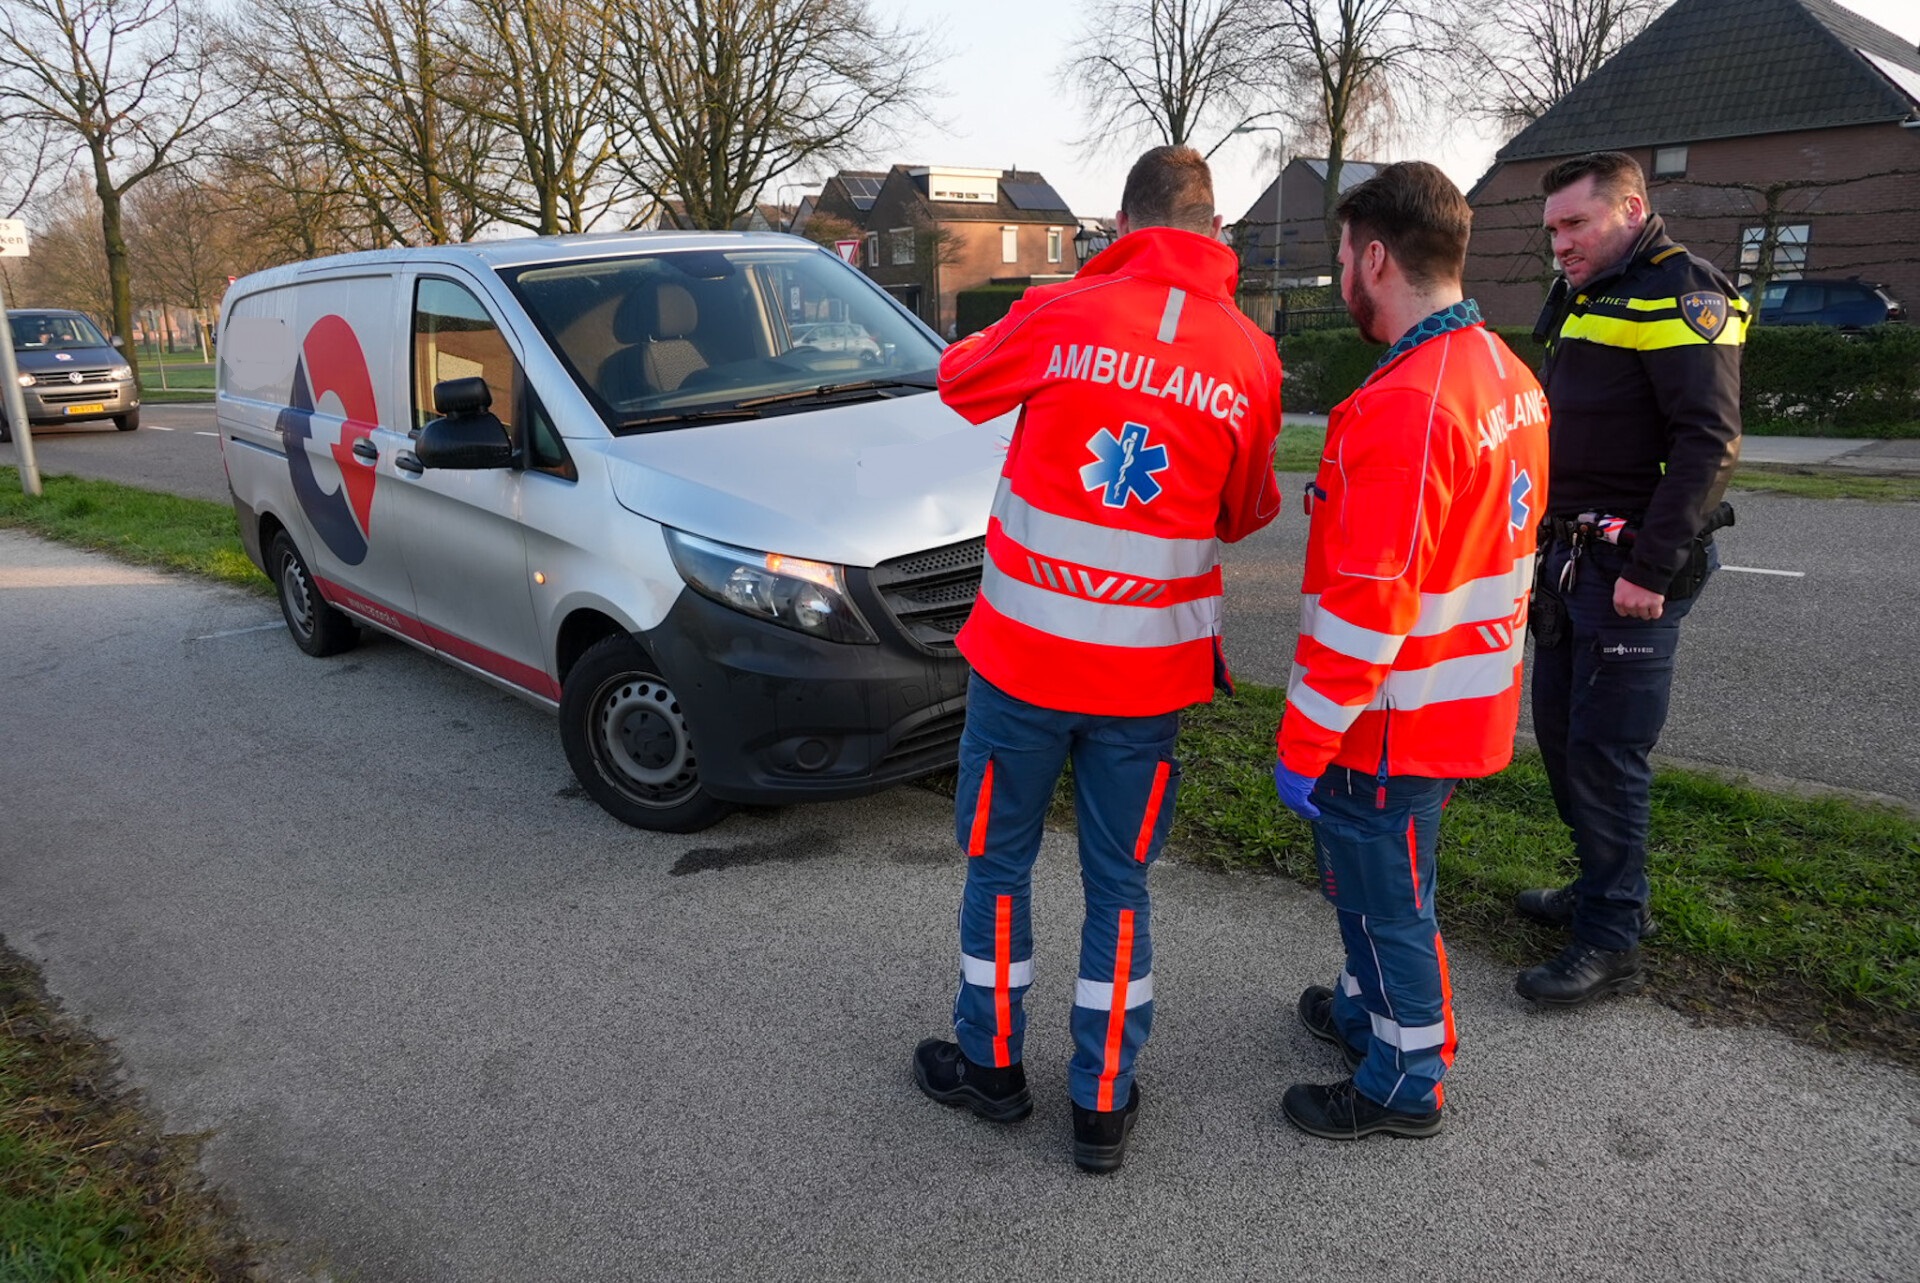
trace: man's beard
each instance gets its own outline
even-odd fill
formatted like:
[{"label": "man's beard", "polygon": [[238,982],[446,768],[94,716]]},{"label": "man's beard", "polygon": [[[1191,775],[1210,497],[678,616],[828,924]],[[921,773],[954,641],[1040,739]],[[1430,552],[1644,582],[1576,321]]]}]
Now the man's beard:
[{"label": "man's beard", "polygon": [[1373,343],[1386,343],[1386,338],[1377,332],[1377,301],[1359,277],[1351,277],[1350,282],[1351,297],[1346,307],[1365,341]]}]

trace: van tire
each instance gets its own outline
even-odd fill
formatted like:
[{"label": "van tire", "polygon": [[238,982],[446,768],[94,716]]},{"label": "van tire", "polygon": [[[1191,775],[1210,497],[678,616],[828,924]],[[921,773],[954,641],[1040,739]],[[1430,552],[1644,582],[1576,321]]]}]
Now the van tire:
[{"label": "van tire", "polygon": [[140,425],[140,412],[136,410],[125,414],[112,416],[113,421],[118,431],[127,432],[137,430]]},{"label": "van tire", "polygon": [[350,650],[359,640],[359,629],[350,617],[330,605],[322,598],[305,563],[289,535],[283,529],[275,535],[269,547],[267,565],[289,632],[298,647],[309,656],[324,657]]},{"label": "van tire", "polygon": [[561,739],[573,772],[590,796],[614,817],[639,829],[690,834],[710,827],[731,812],[731,805],[711,796],[700,781],[691,728],[672,689],[643,648],[628,635],[604,637],[584,652],[566,676],[559,711]]}]

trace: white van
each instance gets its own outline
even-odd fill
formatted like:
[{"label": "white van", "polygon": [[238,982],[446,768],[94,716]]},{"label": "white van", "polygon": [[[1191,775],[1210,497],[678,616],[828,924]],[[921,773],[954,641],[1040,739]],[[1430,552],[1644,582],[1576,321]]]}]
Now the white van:
[{"label": "white van", "polygon": [[[315,657],[349,648],[365,626],[391,634],[559,713],[562,744],[582,785],[611,814],[642,828],[689,832],[715,822],[734,804],[829,799],[858,794],[950,764],[962,724],[967,671],[953,644],[979,586],[988,509],[1006,448],[1007,424],[972,427],[931,392],[941,344],[934,334],[838,256],[792,236],[675,232],[530,239],[353,254],[282,267],[240,279],[226,297],[219,348],[217,428],[248,554],[274,581],[293,640]],[[844,341],[817,342],[824,325]]]}]

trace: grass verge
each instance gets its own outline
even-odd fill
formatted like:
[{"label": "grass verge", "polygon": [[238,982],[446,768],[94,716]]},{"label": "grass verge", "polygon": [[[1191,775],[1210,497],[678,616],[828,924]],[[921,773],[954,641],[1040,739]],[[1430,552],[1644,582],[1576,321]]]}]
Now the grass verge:
[{"label": "grass verge", "polygon": [[37,498],[22,493],[18,472],[12,467],[0,467],[0,527],[17,528],[74,545],[107,552],[134,563],[191,572],[271,596],[271,586],[246,555],[238,534],[231,506],[139,489],[111,482],[56,475],[43,477],[43,495]]},{"label": "grass verge", "polygon": [[253,1254],[233,1228],[232,1215],[204,1184],[196,1168],[197,1138],[161,1135],[142,1117],[137,1098],[116,1085],[116,1070],[109,1053],[53,1007],[32,967],[0,942],[0,1279],[100,1283],[128,1280],[226,1281],[253,1278]]},{"label": "grass verge", "polygon": [[142,387],[141,398],[142,406],[184,404],[213,404],[214,392],[210,386],[204,389],[179,388],[163,389],[156,387]]},{"label": "grass verge", "polygon": [[[1662,932],[1648,943],[1655,996],[1695,1014],[1766,1023],[1819,1044],[1868,1048],[1920,1068],[1920,889],[1920,822],[1898,812],[1834,798],[1812,800],[1769,793],[1703,775],[1665,768],[1655,778],[1649,875]],[[1537,753],[1523,753],[1508,770],[1488,780],[1463,782],[1447,812],[1438,871],[1442,926],[1506,962],[1531,965],[1558,949],[1563,939],[1514,917],[1509,906],[1519,889],[1567,882],[1576,868]],[[1184,721],[1181,748],[1185,771],[1172,845],[1183,857],[1218,866],[1270,870],[1311,886],[1316,880],[1310,828],[1280,808],[1271,794],[1272,735],[1285,703],[1281,690],[1241,684],[1239,697],[1192,710]]]}]

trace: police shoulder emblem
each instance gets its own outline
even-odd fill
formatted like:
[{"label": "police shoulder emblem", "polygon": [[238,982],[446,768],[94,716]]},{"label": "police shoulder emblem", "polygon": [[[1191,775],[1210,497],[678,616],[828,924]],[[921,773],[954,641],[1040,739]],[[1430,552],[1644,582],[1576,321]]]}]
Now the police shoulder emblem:
[{"label": "police shoulder emblem", "polygon": [[1679,303],[1682,318],[1689,327],[1711,343],[1724,329],[1728,321],[1730,309],[1727,297],[1719,293],[1710,291],[1695,291],[1680,296]]}]

